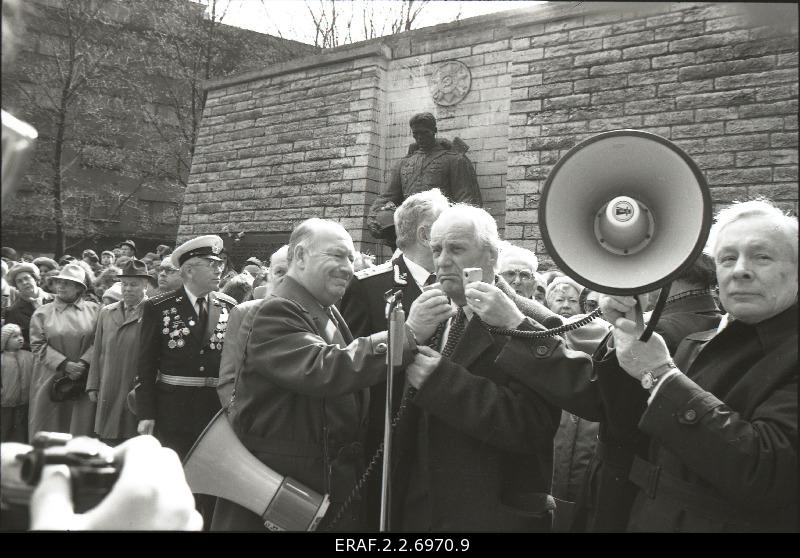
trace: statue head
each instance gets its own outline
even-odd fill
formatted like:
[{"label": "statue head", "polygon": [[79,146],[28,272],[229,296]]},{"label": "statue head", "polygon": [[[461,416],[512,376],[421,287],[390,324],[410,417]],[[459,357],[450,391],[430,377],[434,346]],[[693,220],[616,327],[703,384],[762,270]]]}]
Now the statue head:
[{"label": "statue head", "polygon": [[409,123],[412,134],[418,146],[422,148],[429,148],[435,145],[435,136],[437,129],[436,124],[436,120],[433,114],[426,112],[416,114],[410,119]]}]

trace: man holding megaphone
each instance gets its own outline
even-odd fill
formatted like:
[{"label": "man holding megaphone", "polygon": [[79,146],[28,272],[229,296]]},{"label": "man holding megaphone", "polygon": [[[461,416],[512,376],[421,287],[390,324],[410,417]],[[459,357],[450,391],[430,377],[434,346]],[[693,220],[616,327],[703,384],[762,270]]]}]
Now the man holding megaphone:
[{"label": "man holding megaphone", "polygon": [[[636,531],[797,531],[797,356],[797,218],[787,216],[766,201],[750,201],[721,211],[711,232],[708,248],[715,261],[721,302],[729,314],[718,329],[686,336],[672,359],[662,338],[656,333],[647,342],[640,341],[641,327],[636,324],[634,297],[602,295],[600,305],[605,318],[615,325],[612,338],[595,353],[591,369],[574,360],[572,373],[563,375],[564,355],[559,338],[545,341],[554,348],[544,359],[535,346],[520,340],[511,340],[496,362],[553,402],[590,420],[605,420],[619,432],[638,433],[644,441],[647,458],[633,457],[629,478],[638,490],[627,529]],[[633,404],[607,391],[593,391],[603,382],[632,383],[649,393],[645,405]],[[583,382],[590,376],[598,382]]]}]

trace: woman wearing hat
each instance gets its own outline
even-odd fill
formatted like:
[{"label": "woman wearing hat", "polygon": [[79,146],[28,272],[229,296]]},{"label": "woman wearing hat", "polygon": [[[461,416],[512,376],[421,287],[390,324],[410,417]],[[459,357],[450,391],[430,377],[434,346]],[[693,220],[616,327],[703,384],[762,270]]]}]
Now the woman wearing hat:
[{"label": "woman wearing hat", "polygon": [[122,299],[103,308],[100,312],[95,336],[94,351],[86,387],[90,400],[97,402],[97,408],[94,431],[106,444],[115,445],[127,439],[137,435],[138,418],[130,412],[126,404],[126,398],[137,372],[140,331],[141,303],[146,298],[145,291],[147,287],[155,284],[155,280],[148,274],[146,264],[142,261],[134,259],[128,262],[119,275]]},{"label": "woman wearing hat", "polygon": [[73,398],[57,401],[50,399],[54,384],[60,377],[67,377],[80,386],[81,380],[87,377],[91,360],[95,332],[100,305],[84,299],[83,295],[87,287],[83,268],[75,264],[67,264],[53,280],[56,292],[55,300],[36,309],[30,321],[30,346],[36,357],[31,387],[31,402],[29,414],[29,435],[33,436],[40,431],[70,432],[74,435],[92,435],[94,428],[95,405],[84,391],[76,387]]},{"label": "woman wearing hat", "polygon": [[37,308],[53,300],[53,296],[39,287],[40,279],[39,269],[31,263],[20,263],[10,270],[6,278],[9,284],[17,288],[17,299],[7,310],[5,316],[5,322],[19,325],[24,339],[23,350],[30,350],[29,328],[32,315]]}]

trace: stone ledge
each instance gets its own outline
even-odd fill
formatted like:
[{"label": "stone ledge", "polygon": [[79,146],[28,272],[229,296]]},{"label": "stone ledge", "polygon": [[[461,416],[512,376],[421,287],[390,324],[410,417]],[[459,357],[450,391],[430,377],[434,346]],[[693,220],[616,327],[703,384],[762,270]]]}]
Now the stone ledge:
[{"label": "stone ledge", "polygon": [[293,72],[352,60],[377,56],[386,60],[391,60],[392,56],[390,47],[382,43],[372,42],[367,44],[362,44],[354,47],[348,46],[277,64],[266,69],[258,70],[234,76],[219,79],[203,81],[200,86],[206,91],[212,90]]}]

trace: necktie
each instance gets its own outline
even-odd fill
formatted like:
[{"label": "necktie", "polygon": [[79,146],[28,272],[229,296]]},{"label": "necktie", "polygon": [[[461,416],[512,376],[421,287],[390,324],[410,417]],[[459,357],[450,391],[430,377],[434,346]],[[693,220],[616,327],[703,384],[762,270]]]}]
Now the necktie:
[{"label": "necktie", "polygon": [[451,356],[456,346],[463,335],[466,328],[466,316],[462,307],[460,307],[451,325],[446,343],[442,351],[442,355],[447,357]]},{"label": "necktie", "polygon": [[199,311],[198,309],[198,324],[201,331],[205,331],[207,323],[207,311],[205,305],[206,301],[204,296],[197,299]]}]

